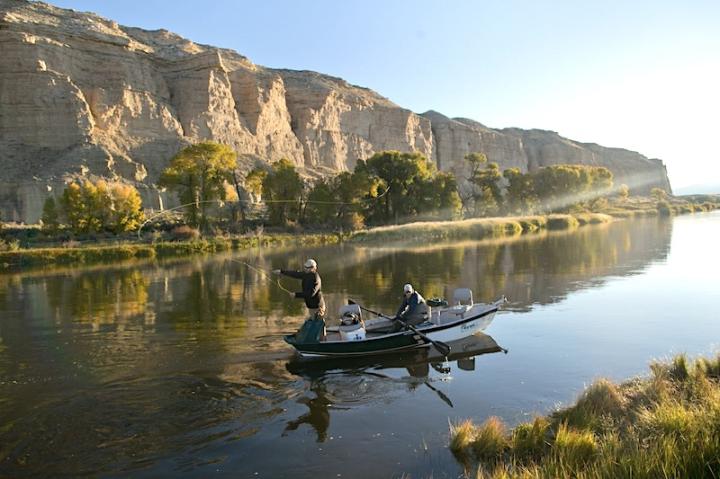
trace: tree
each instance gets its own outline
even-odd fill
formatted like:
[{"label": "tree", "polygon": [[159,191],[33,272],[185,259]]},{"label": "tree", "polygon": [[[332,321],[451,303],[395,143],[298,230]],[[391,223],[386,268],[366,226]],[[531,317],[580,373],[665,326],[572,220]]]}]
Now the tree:
[{"label": "tree", "polygon": [[502,203],[502,194],[499,182],[502,177],[497,163],[492,162],[488,162],[486,155],[482,153],[477,152],[468,154],[464,158],[470,167],[470,175],[466,180],[472,185],[469,197],[465,198],[466,210],[471,202],[473,207],[473,216],[486,216],[497,213],[498,210]]},{"label": "tree", "polygon": [[618,189],[617,194],[618,199],[622,201],[626,201],[629,197],[629,189],[628,185],[624,184],[621,184]]},{"label": "tree", "polygon": [[286,159],[281,159],[273,164],[271,170],[262,181],[262,191],[268,206],[270,224],[284,225],[292,221],[299,221],[302,203],[302,195],[304,191],[304,184],[292,163]]},{"label": "tree", "polygon": [[133,231],[140,227],[145,218],[142,206],[142,200],[140,195],[135,187],[125,184],[117,183],[111,185],[109,190],[111,201],[110,205],[111,210],[105,227],[117,234],[129,231]]},{"label": "tree", "polygon": [[245,187],[248,192],[252,197],[253,201],[258,202],[261,200],[262,194],[262,188],[263,182],[268,173],[266,170],[262,169],[255,168],[249,172],[245,177]]},{"label": "tree", "polygon": [[236,163],[236,154],[230,146],[209,142],[203,142],[183,149],[171,160],[170,164],[162,173],[158,185],[176,191],[181,203],[187,206],[186,215],[188,223],[192,226],[198,226],[202,230],[207,230],[208,220],[206,212],[208,204],[226,198],[225,184],[232,180],[232,173]]},{"label": "tree", "polygon": [[434,167],[421,153],[403,153],[396,151],[384,151],[374,154],[364,165],[359,162],[356,168],[367,168],[367,173],[372,177],[376,177],[386,187],[390,188],[383,198],[382,206],[374,205],[369,213],[374,220],[383,223],[392,222],[397,223],[402,219],[417,213],[414,194],[420,190],[412,186],[431,178],[434,172]]},{"label": "tree", "polygon": [[[64,191],[60,201],[61,211],[72,231],[80,234],[95,233],[105,231],[112,232],[117,234],[137,229],[144,219],[141,197],[138,192],[133,186],[117,183],[108,183],[103,180],[99,180],[95,183],[87,180],[82,183],[70,183]],[[50,197],[44,204],[43,221],[52,224],[54,200]]]},{"label": "tree", "polygon": [[658,187],[653,187],[650,192],[652,197],[658,202],[667,200],[668,196],[667,192],[663,189]]},{"label": "tree", "polygon": [[43,229],[51,233],[55,233],[59,229],[60,223],[60,212],[54,197],[48,197],[45,201],[43,205],[42,221],[43,225],[42,224]]},{"label": "tree", "polygon": [[327,225],[334,224],[337,218],[339,198],[337,196],[337,177],[329,180],[321,180],[315,183],[308,195],[305,211],[305,218],[308,223],[314,224]]},{"label": "tree", "polygon": [[535,190],[545,211],[556,211],[563,210],[578,204],[583,204],[595,198],[608,194],[611,190],[613,182],[613,175],[607,168],[582,165],[553,165],[539,169],[534,178]]},{"label": "tree", "polygon": [[511,168],[503,171],[503,176],[507,181],[505,204],[506,212],[512,214],[526,214],[534,212],[537,202],[537,198],[535,194],[533,176],[529,173],[523,173],[517,168]]},{"label": "tree", "polygon": [[460,219],[462,211],[462,203],[458,191],[457,181],[454,175],[448,172],[438,172],[433,181],[433,191],[435,191],[437,196],[436,207],[438,211],[438,217],[445,220]]},{"label": "tree", "polygon": [[92,213],[93,197],[96,193],[96,189],[92,183],[86,180],[83,184],[71,183],[65,189],[61,198],[61,206],[67,220],[68,225],[73,232],[78,233],[90,233],[99,231],[99,226]]}]

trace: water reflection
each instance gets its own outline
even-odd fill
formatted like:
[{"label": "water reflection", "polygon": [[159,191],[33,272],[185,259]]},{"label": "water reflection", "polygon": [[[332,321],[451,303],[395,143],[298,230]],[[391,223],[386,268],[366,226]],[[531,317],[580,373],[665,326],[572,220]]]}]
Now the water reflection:
[{"label": "water reflection", "polygon": [[[288,249],[263,249],[234,254],[138,264],[0,274],[0,476],[46,475],[117,474],[142,470],[149,476],[189,470],[206,471],[203,465],[239,458],[238,471],[249,472],[277,447],[304,454],[301,431],[308,431],[327,448],[332,431],[347,434],[337,416],[352,417],[361,406],[380,411],[386,406],[395,409],[393,418],[365,415],[355,425],[381,431],[391,428],[408,428],[412,418],[403,417],[408,394],[429,402],[412,404],[413,412],[436,422],[436,431],[446,427],[448,414],[457,412],[467,393],[460,380],[442,382],[447,376],[481,376],[482,366],[503,355],[491,355],[474,364],[480,345],[453,346],[450,369],[430,349],[388,358],[327,363],[286,361],[291,352],[280,338],[303,323],[305,307],[255,271],[229,259],[240,259],[264,270],[299,267],[309,255],[319,260],[325,295],[331,313],[351,298],[374,309],[393,312],[399,304],[402,284],[412,282],[426,297],[449,296],[454,287],[472,287],[476,300],[489,301],[507,294],[511,309],[523,311],[561,300],[574,291],[595,286],[613,277],[637,274],[668,255],[673,222],[656,218],[583,228],[575,232],[533,235],[510,242],[480,242],[409,248],[340,246]],[[287,470],[276,469],[277,475],[287,475]]]},{"label": "water reflection", "polygon": [[507,351],[498,345],[491,336],[481,333],[450,343],[451,353],[446,357],[432,347],[399,354],[355,358],[295,359],[286,365],[288,371],[309,381],[308,395],[300,397],[297,402],[306,406],[309,410],[285,425],[283,436],[305,424],[310,425],[317,435],[317,442],[325,442],[330,424],[330,410],[346,409],[402,395],[404,391],[412,391],[423,385],[432,390],[443,403],[452,408],[454,403],[430,377],[431,369],[441,374],[441,380],[451,377],[453,367],[468,371],[475,371],[475,357],[484,354]]}]

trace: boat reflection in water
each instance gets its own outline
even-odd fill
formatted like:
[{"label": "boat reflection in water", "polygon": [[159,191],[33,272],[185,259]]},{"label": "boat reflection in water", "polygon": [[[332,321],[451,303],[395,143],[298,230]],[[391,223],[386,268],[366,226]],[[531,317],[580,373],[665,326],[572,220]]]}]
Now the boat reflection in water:
[{"label": "boat reflection in water", "polygon": [[392,355],[325,359],[294,359],[285,364],[288,371],[309,381],[308,395],[296,400],[309,410],[293,420],[287,422],[283,436],[305,424],[313,428],[317,436],[317,442],[325,442],[330,422],[330,411],[335,410],[344,410],[378,401],[386,401],[400,396],[419,387],[429,387],[448,407],[454,407],[451,399],[437,387],[433,385],[430,377],[431,369],[448,377],[454,367],[466,371],[474,371],[476,357],[487,353],[506,352],[490,335],[479,333],[447,344],[452,347],[450,354],[446,357],[432,347]]}]

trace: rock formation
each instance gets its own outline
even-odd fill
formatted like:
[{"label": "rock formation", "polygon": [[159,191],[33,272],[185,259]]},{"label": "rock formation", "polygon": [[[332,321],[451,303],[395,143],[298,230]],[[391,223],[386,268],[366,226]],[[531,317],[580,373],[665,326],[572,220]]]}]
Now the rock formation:
[{"label": "rock formation", "polygon": [[[382,150],[418,151],[435,161],[439,168],[461,172],[464,153],[482,151],[503,168],[518,167],[525,171],[552,163],[582,163],[608,166],[621,181],[645,191],[654,185],[670,189],[663,163],[629,151],[573,142],[551,132],[491,129],[471,120],[450,119],[431,111],[420,116],[396,105],[371,90],[348,84],[344,80],[313,72],[271,69],[259,66],[234,51],[195,43],[164,30],[150,31],[123,26],[97,16],[23,0],[0,0],[0,218],[36,223],[40,216],[44,199],[61,191],[66,182],[79,177],[101,177],[130,182],[139,187],[147,207],[160,208],[169,203],[153,184],[178,149],[204,139],[230,144],[239,154],[241,168],[288,157],[309,177],[352,169],[356,161]],[[653,179],[645,184],[629,182],[635,175]]]}]

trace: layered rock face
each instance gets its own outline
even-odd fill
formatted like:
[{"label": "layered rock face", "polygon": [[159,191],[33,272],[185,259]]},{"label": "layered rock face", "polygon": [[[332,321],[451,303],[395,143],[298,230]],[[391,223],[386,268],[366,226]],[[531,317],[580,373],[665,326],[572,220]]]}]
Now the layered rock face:
[{"label": "layered rock face", "polygon": [[179,149],[196,141],[211,140],[229,144],[238,151],[241,168],[288,157],[304,174],[315,177],[353,168],[357,160],[387,149],[422,152],[442,169],[461,171],[464,153],[481,150],[504,168],[515,166],[526,170],[553,163],[584,163],[608,165],[615,173],[653,175],[657,180],[652,186],[669,187],[663,164],[629,151],[575,143],[548,132],[490,129],[469,120],[452,120],[435,113],[419,115],[396,105],[370,90],[348,84],[344,80],[312,72],[268,69],[257,65],[234,51],[197,44],[164,30],[150,31],[122,26],[98,16],[20,0],[0,0],[0,216],[6,220],[37,222],[45,197],[59,193],[67,181],[83,177],[100,177],[134,183],[141,191],[147,208],[161,208],[170,202],[154,186],[160,173]]},{"label": "layered rock face", "polygon": [[614,184],[627,184],[634,193],[646,194],[654,187],[661,187],[670,193],[671,189],[664,164],[659,159],[650,159],[638,153],[620,148],[607,148],[596,144],[580,143],[564,138],[552,131],[536,130],[525,130],[513,128],[498,130],[489,128],[475,121],[461,118],[451,119],[431,110],[422,115],[431,121],[438,165],[443,169],[451,170],[460,178],[467,177],[468,173],[467,167],[462,160],[465,155],[472,152],[484,152],[489,160],[498,163],[501,169],[517,167],[524,172],[555,164],[580,164],[606,167],[614,173]]}]

